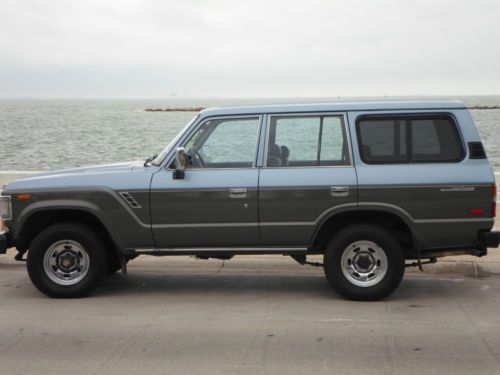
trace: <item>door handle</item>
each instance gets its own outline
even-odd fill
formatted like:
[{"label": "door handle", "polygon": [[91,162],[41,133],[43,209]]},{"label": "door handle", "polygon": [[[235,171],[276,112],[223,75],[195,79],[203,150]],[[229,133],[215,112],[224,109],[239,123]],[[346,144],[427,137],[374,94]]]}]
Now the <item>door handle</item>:
[{"label": "door handle", "polygon": [[245,198],[247,195],[247,188],[230,188],[229,191],[229,196],[232,198]]},{"label": "door handle", "polygon": [[330,189],[330,193],[332,196],[339,197],[344,197],[349,195],[349,187],[341,186],[332,186]]}]

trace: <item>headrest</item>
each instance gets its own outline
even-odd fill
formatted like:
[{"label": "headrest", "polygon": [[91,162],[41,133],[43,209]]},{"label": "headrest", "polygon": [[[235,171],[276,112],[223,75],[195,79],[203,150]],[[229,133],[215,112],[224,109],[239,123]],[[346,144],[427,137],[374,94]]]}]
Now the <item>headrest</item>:
[{"label": "headrest", "polygon": [[268,154],[271,155],[279,157],[281,156],[280,147],[278,145],[274,144],[273,144],[269,146],[269,149]]},{"label": "headrest", "polygon": [[290,154],[290,151],[288,147],[286,146],[281,146],[281,157],[284,158],[288,158]]}]

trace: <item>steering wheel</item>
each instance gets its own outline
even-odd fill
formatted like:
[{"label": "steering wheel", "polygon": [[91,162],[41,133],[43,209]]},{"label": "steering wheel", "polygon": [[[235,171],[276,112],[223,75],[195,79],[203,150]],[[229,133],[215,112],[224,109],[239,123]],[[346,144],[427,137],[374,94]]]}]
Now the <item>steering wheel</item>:
[{"label": "steering wheel", "polygon": [[197,148],[193,147],[190,151],[192,151],[192,161],[195,166],[202,167],[202,168],[205,167],[205,164],[201,155]]}]

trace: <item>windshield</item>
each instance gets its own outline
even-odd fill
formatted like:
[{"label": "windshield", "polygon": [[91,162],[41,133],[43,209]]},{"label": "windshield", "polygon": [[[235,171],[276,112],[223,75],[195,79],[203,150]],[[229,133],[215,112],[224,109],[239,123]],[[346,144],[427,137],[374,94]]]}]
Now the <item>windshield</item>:
[{"label": "windshield", "polygon": [[181,137],[188,129],[197,119],[198,119],[199,115],[198,113],[192,120],[188,122],[188,123],[168,144],[163,150],[151,163],[152,165],[157,166],[161,164],[167,155],[179,140]]}]

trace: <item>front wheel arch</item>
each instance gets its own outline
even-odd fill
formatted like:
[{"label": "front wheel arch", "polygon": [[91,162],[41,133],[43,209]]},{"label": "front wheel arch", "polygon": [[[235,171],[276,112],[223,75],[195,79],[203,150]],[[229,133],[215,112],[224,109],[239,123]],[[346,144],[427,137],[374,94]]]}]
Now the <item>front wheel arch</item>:
[{"label": "front wheel arch", "polygon": [[61,223],[75,223],[89,228],[97,233],[103,240],[105,244],[107,254],[110,260],[116,260],[119,264],[122,254],[121,247],[116,242],[103,222],[95,214],[84,209],[76,208],[68,208],[62,209],[52,209],[40,210],[33,212],[23,220],[16,236],[16,246],[19,251],[26,252],[30,247],[32,242],[36,236],[49,226]]}]

